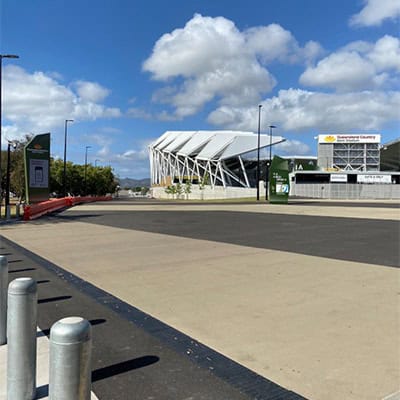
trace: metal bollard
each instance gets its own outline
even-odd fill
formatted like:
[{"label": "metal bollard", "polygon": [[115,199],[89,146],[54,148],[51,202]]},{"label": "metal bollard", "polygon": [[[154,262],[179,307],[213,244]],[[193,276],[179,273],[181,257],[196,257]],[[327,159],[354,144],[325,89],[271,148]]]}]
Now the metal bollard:
[{"label": "metal bollard", "polygon": [[60,320],[52,325],[50,333],[50,366],[49,389],[49,400],[90,400],[91,392],[91,325],[87,320],[80,317],[69,317]]},{"label": "metal bollard", "polygon": [[36,341],[37,319],[37,285],[35,280],[31,278],[18,278],[10,283],[8,291],[7,337],[8,341],[7,384],[7,400],[34,400],[36,391]]},{"label": "metal bollard", "polygon": [[0,345],[3,345],[7,343],[7,297],[8,275],[8,264],[7,257],[0,255]]}]

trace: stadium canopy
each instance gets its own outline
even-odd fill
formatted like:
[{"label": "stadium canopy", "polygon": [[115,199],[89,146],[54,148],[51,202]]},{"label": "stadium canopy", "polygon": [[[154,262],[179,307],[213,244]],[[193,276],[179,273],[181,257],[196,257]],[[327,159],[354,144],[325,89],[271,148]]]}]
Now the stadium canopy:
[{"label": "stadium canopy", "polygon": [[400,138],[383,145],[380,150],[380,171],[400,171]]},{"label": "stadium canopy", "polygon": [[[151,177],[151,184],[165,186],[175,182],[183,183],[188,181],[201,184],[208,184],[212,186],[232,186],[251,187],[256,164],[254,160],[249,162],[248,154],[258,150],[258,135],[252,132],[232,131],[167,131],[149,146]],[[260,134],[260,149],[268,147],[285,141],[284,137]]]}]

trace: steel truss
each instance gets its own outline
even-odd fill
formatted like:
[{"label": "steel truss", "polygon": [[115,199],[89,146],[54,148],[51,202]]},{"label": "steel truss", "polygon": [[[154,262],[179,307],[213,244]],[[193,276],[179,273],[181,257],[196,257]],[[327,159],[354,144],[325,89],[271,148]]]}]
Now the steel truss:
[{"label": "steel truss", "polygon": [[226,187],[228,183],[234,182],[241,187],[248,188],[250,187],[248,176],[242,158],[239,156],[235,157],[238,161],[244,180],[237,176],[232,170],[228,168],[224,160],[207,160],[199,159],[163,151],[156,148],[150,147],[150,161],[151,185],[165,185],[170,184],[177,180],[180,183],[197,180],[201,184],[211,185],[211,187],[220,186]]}]

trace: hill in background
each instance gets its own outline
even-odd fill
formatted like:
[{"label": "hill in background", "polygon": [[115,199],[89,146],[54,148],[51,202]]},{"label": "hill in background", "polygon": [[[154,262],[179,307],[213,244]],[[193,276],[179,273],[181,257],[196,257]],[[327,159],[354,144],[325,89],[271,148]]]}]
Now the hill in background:
[{"label": "hill in background", "polygon": [[150,178],[139,179],[125,178],[122,178],[118,179],[120,187],[122,188],[126,188],[145,187],[150,187]]}]

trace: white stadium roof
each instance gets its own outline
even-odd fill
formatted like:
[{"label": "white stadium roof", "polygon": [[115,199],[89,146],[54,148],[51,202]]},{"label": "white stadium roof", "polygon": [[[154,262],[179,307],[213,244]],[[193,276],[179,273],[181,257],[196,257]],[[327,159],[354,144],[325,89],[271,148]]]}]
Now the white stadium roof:
[{"label": "white stadium roof", "polygon": [[[258,141],[258,135],[252,132],[234,131],[166,131],[163,135],[150,145],[151,149],[163,152],[176,154],[180,156],[189,157],[201,160],[223,160],[241,155],[257,149]],[[272,141],[270,136],[265,134],[260,134],[260,149],[270,145],[270,139],[272,146],[285,140],[282,136],[272,136]]]},{"label": "white stadium roof", "polygon": [[[213,187],[221,185],[225,187],[231,185],[251,187],[253,172],[248,175],[245,163],[240,156],[258,149],[258,135],[252,132],[230,131],[225,131],[167,131],[155,141],[149,145],[150,158],[151,180],[152,185],[168,185],[177,180],[182,183],[188,179],[201,183],[207,182]],[[285,141],[284,137],[260,134],[260,149]]]}]

